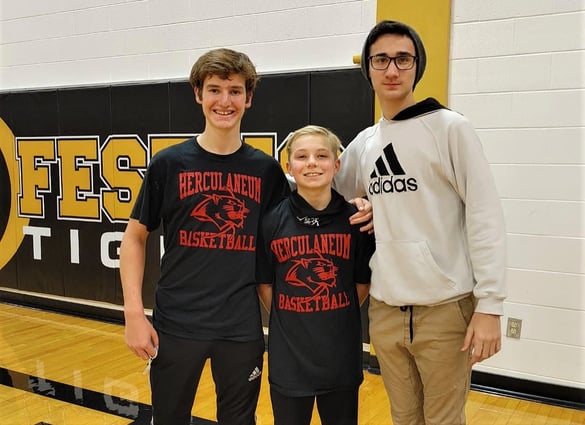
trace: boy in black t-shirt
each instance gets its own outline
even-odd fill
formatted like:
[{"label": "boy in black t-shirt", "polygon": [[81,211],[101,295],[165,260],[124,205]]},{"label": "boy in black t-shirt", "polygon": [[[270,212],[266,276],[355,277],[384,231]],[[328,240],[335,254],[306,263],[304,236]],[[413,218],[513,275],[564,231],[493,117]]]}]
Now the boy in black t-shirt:
[{"label": "boy in black t-shirt", "polygon": [[340,140],[327,129],[316,126],[306,126],[292,133],[287,144],[288,159],[287,168],[297,184],[297,190],[266,214],[261,226],[257,262],[258,289],[262,302],[270,313],[268,352],[269,377],[275,425],[309,425],[315,399],[323,425],[357,425],[358,392],[362,379],[362,345],[360,315],[360,305],[367,297],[370,278],[368,263],[374,249],[373,237],[351,225],[348,219],[357,209],[331,188],[332,181],[340,166],[338,155]]},{"label": "boy in black t-shirt", "polygon": [[[217,395],[217,419],[220,424],[255,424],[254,415],[260,387],[263,356],[265,350],[254,274],[255,248],[258,223],[265,210],[289,193],[289,187],[281,167],[275,159],[241,141],[240,126],[245,109],[249,108],[258,77],[253,64],[245,54],[226,49],[216,49],[201,56],[193,66],[190,77],[197,103],[201,105],[206,121],[205,129],[199,136],[161,151],[151,161],[122,241],[121,252],[121,269],[126,325],[126,343],[138,357],[152,360],[150,375],[154,425],[189,425],[196,389],[206,360],[210,358]],[[141,295],[147,235],[162,223],[164,231],[164,253],[161,263],[161,274],[156,290],[152,326],[145,316]]]}]

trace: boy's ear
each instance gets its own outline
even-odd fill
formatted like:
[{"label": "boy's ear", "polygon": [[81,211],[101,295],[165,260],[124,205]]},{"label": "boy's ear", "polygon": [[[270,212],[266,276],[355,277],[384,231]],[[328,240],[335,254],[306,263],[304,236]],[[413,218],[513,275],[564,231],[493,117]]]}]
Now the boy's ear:
[{"label": "boy's ear", "polygon": [[290,163],[288,160],[286,163],[286,170],[289,175],[290,173]]},{"label": "boy's ear", "polygon": [[195,97],[197,103],[202,104],[201,93],[200,89],[196,88],[193,88]]},{"label": "boy's ear", "polygon": [[249,93],[247,93],[247,100],[245,106],[246,108],[250,108],[252,103],[253,93],[251,92]]}]

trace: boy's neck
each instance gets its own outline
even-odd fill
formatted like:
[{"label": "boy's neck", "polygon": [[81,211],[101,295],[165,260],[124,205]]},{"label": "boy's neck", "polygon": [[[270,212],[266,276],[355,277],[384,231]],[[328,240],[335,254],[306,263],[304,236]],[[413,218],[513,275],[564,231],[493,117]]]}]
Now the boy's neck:
[{"label": "boy's neck", "polygon": [[396,115],[405,109],[411,107],[417,103],[414,96],[409,96],[400,101],[396,101],[392,100],[384,101],[380,100],[380,104],[383,116],[388,120],[392,120]]},{"label": "boy's neck", "polygon": [[331,188],[311,190],[306,188],[297,187],[297,191],[300,196],[310,205],[317,211],[322,211],[328,206],[332,199]]},{"label": "boy's neck", "polygon": [[203,133],[200,134],[197,139],[199,145],[205,150],[214,154],[227,155],[236,152],[241,147],[242,143],[239,127],[227,130],[212,128],[206,128]]}]

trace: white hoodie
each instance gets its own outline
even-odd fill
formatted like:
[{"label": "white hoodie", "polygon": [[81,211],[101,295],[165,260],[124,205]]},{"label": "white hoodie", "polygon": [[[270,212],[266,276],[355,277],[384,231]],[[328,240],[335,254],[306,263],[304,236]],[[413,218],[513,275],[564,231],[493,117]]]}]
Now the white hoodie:
[{"label": "white hoodie", "polygon": [[473,292],[477,302],[476,312],[502,315],[505,295],[505,278],[506,238],[501,205],[488,164],[475,131],[466,118],[441,106],[436,100],[429,98],[401,112],[391,120],[381,119],[377,124],[362,131],[348,146],[341,156],[341,169],[334,181],[334,187],[348,199],[365,196],[372,202],[376,243],[376,250],[370,264],[372,271],[371,296],[390,305],[436,305],[460,299]]}]

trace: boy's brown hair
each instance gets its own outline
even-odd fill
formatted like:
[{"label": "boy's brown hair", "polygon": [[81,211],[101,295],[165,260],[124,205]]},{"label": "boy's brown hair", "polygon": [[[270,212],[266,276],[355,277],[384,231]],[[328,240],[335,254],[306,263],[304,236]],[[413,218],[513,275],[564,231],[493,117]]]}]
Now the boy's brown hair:
[{"label": "boy's brown hair", "polygon": [[210,76],[216,75],[223,79],[227,79],[231,74],[238,74],[243,76],[245,81],[246,94],[248,98],[254,92],[259,78],[254,65],[250,59],[246,54],[229,49],[221,48],[209,51],[201,56],[193,65],[190,74],[189,80],[191,85],[197,92],[201,92],[205,79]]}]

